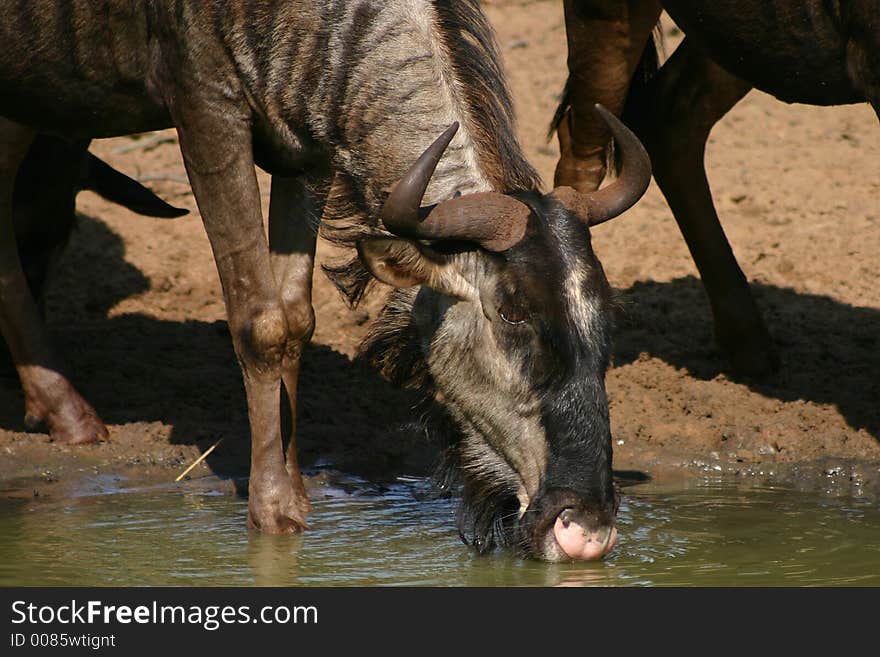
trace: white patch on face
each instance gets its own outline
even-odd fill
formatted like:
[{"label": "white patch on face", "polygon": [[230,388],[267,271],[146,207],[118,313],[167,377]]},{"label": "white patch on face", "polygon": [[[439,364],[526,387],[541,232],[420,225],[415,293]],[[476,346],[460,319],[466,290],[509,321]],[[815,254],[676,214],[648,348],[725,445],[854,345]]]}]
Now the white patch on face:
[{"label": "white patch on face", "polygon": [[571,318],[575,327],[580,333],[583,340],[591,344],[594,340],[594,326],[599,310],[595,301],[592,297],[588,296],[584,293],[587,273],[582,265],[578,263],[570,270],[565,282],[564,291]]}]

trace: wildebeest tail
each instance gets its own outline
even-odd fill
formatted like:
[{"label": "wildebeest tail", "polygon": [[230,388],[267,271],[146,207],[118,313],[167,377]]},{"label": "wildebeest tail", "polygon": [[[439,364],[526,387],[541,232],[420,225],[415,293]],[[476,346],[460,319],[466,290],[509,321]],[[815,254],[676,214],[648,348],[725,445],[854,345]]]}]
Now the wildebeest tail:
[{"label": "wildebeest tail", "polygon": [[106,199],[123,206],[139,214],[147,216],[166,218],[173,218],[187,214],[188,210],[172,206],[160,198],[138,182],[113,168],[89,152],[84,165],[84,169],[80,185],[82,189],[93,191]]}]

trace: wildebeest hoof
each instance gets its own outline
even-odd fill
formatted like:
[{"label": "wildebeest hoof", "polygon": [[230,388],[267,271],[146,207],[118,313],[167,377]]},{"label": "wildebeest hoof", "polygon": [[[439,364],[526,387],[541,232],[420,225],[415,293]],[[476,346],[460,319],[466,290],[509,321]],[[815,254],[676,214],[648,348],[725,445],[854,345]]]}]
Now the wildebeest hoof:
[{"label": "wildebeest hoof", "polygon": [[68,426],[57,428],[50,424],[50,434],[55,440],[69,444],[87,444],[107,441],[109,438],[109,433],[103,422],[96,415],[84,417],[73,427]]},{"label": "wildebeest hoof", "polygon": [[109,433],[106,427],[92,407],[73,391],[68,397],[57,403],[53,409],[42,413],[33,411],[30,404],[24,419],[25,427],[31,431],[47,431],[53,440],[68,444],[86,444],[106,441],[109,437]]},{"label": "wildebeest hoof", "polygon": [[748,341],[739,341],[725,349],[730,363],[732,372],[736,375],[750,378],[761,379],[767,378],[779,370],[780,366],[780,359],[775,346],[768,336],[764,339]]},{"label": "wildebeest hoof", "polygon": [[298,495],[291,483],[290,488],[284,490],[274,498],[268,498],[261,496],[256,496],[251,492],[248,508],[247,519],[247,528],[270,534],[299,533],[309,528],[305,517],[312,508],[303,488]]},{"label": "wildebeest hoof", "polygon": [[727,318],[723,321],[715,320],[715,337],[717,343],[728,359],[733,375],[757,379],[767,378],[779,370],[781,361],[772,338],[755,310],[754,316],[743,322],[743,315],[749,316],[743,312],[740,317]]},{"label": "wildebeest hoof", "polygon": [[269,534],[299,533],[309,528],[303,516],[300,516],[298,512],[293,517],[276,512],[278,511],[271,510],[264,512],[257,512],[249,507],[247,517],[247,528]]},{"label": "wildebeest hoof", "polygon": [[780,366],[780,361],[778,355],[774,350],[769,353],[759,353],[751,352],[739,353],[730,357],[732,370],[737,375],[758,379],[763,379],[771,376],[779,370]]}]

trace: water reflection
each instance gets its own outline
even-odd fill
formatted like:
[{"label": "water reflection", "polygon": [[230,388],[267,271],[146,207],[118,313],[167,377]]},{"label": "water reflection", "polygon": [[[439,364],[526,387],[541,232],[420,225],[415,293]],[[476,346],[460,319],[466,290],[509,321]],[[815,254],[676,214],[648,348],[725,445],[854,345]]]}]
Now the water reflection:
[{"label": "water reflection", "polygon": [[408,586],[585,586],[880,585],[880,510],[866,502],[773,489],[746,489],[715,481],[691,488],[662,488],[650,483],[629,488],[619,516],[621,535],[618,549],[602,563],[550,564],[523,561],[503,552],[480,557],[461,544],[455,531],[453,502],[428,497],[428,484],[418,480],[407,480],[383,489],[355,481],[323,488],[315,498],[311,531],[301,536],[266,536],[246,531],[243,521],[247,502],[218,489],[108,489],[102,494],[30,498],[0,497],[0,585],[111,585]]},{"label": "water reflection", "polygon": [[[251,531],[246,538],[246,564],[255,586],[277,586],[282,583],[289,585],[296,585],[298,573],[298,554],[302,547],[302,536],[285,536],[263,535]],[[247,576],[244,572],[240,575]]]}]

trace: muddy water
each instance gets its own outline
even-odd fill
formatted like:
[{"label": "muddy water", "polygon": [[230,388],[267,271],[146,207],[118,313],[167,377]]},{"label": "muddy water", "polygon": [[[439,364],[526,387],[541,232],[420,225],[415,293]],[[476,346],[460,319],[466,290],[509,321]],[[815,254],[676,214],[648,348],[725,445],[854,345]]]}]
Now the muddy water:
[{"label": "muddy water", "polygon": [[323,486],[316,496],[311,531],[302,536],[272,537],[248,533],[243,526],[246,502],[218,486],[203,482],[198,488],[126,488],[120,484],[102,487],[101,493],[0,498],[0,585],[368,585],[507,586],[601,585],[605,586],[880,585],[880,510],[870,502],[774,489],[741,488],[715,481],[687,487],[659,487],[650,483],[628,488],[619,514],[621,541],[613,556],[600,563],[552,565],[521,561],[505,553],[479,558],[461,544],[454,527],[452,502],[427,498],[431,488],[421,480],[403,480],[381,489],[350,480]]}]

